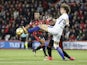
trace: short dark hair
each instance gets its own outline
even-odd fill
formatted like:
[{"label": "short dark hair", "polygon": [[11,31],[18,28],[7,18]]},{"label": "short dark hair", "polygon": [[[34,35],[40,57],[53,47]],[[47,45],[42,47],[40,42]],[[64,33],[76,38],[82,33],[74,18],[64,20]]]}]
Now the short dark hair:
[{"label": "short dark hair", "polygon": [[62,4],[61,4],[60,8],[64,8],[66,11],[68,15],[71,11],[70,6],[64,3]]}]

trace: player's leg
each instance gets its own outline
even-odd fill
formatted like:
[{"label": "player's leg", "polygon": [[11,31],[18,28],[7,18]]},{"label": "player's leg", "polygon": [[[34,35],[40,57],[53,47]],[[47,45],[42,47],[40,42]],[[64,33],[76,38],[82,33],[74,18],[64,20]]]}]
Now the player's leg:
[{"label": "player's leg", "polygon": [[[53,34],[57,34],[59,32],[55,30],[55,32],[53,28],[49,28],[48,30],[48,25],[42,24],[38,26],[33,28],[34,29],[29,30],[31,29],[28,29],[28,32],[31,32],[29,33],[40,30],[41,29],[45,31],[49,32]],[[57,48],[54,48],[59,52],[63,59],[65,59],[64,56],[64,55],[60,47],[56,45],[59,43],[56,44],[54,41],[55,44],[53,45]]]},{"label": "player's leg", "polygon": [[[46,26],[46,25],[43,24],[39,27],[42,29],[52,34],[53,34],[54,46],[58,53],[59,53],[63,60],[65,59],[64,54],[62,50],[59,46],[58,43],[60,39],[61,35],[60,36],[61,33],[58,34],[59,31],[60,33],[60,30],[58,31],[51,27]],[[43,29],[43,27],[44,27],[44,28]],[[57,41],[58,41],[58,42],[57,43]]]},{"label": "player's leg", "polygon": [[46,58],[47,54],[46,51],[45,46],[41,46],[41,45],[34,50],[36,51],[42,48],[43,50],[44,55]]},{"label": "player's leg", "polygon": [[28,49],[28,42],[26,40],[25,42],[24,46],[25,44],[25,49]]},{"label": "player's leg", "polygon": [[48,58],[46,59],[51,60],[52,60],[52,49],[54,41],[51,39],[48,46],[47,45],[48,54]]},{"label": "player's leg", "polygon": [[41,43],[41,47],[43,50],[44,55],[46,58],[47,54],[46,51],[45,40],[41,39],[40,41]]},{"label": "player's leg", "polygon": [[39,50],[39,49],[43,48],[44,56],[47,56],[45,46],[45,40],[39,38],[39,42],[42,44],[36,48],[35,51]]},{"label": "player's leg", "polygon": [[70,58],[70,56],[62,49],[65,57]]},{"label": "player's leg", "polygon": [[37,31],[41,30],[40,29],[40,27],[38,26],[31,28],[28,27],[30,26],[24,27],[23,25],[22,29],[23,27],[24,33],[31,33]]},{"label": "player's leg", "polygon": [[41,47],[43,48],[43,52],[45,57],[47,57],[46,48],[45,46]]},{"label": "player's leg", "polygon": [[47,32],[48,32],[48,26],[50,25],[42,24],[38,26],[40,27],[39,28]]},{"label": "player's leg", "polygon": [[47,47],[48,52],[47,50],[48,53],[48,57],[44,59],[47,60],[52,60],[52,48],[51,47]]},{"label": "player's leg", "polygon": [[54,46],[58,53],[59,53],[63,60],[65,60],[64,54],[61,48],[59,47],[58,42],[54,42]]},{"label": "player's leg", "polygon": [[48,27],[50,26],[45,24],[41,24],[32,28],[27,28],[30,26],[26,27],[22,27],[25,33],[31,33],[36,31],[43,30],[50,33],[56,33],[58,32],[54,32],[52,26]]},{"label": "player's leg", "polygon": [[63,49],[64,56],[71,60],[75,60],[75,58],[68,55],[67,52],[66,53]]},{"label": "player's leg", "polygon": [[62,39],[60,39],[59,46],[63,51],[65,57],[69,58],[71,60],[75,60],[75,58],[71,57],[67,54],[68,53],[64,51],[63,46]]},{"label": "player's leg", "polygon": [[48,25],[42,24],[39,25],[32,28],[29,28],[29,26],[23,27],[22,27],[25,33],[31,33],[35,31],[39,31],[40,29],[46,31],[48,31]]},{"label": "player's leg", "polygon": [[61,35],[57,34],[58,35],[53,35],[54,43],[54,47],[60,55],[61,56],[64,61],[65,59],[64,54],[62,50],[59,46],[59,42],[61,37]]},{"label": "player's leg", "polygon": [[43,51],[45,58],[47,56],[45,46],[40,45],[39,47],[38,47],[34,50],[35,52],[40,49],[41,49],[42,47]]},{"label": "player's leg", "polygon": [[70,58],[70,56],[63,50],[63,46],[62,39],[60,39],[59,46],[63,51],[65,57]]},{"label": "player's leg", "polygon": [[50,26],[45,24],[41,24],[37,26],[27,30],[29,31],[27,32],[31,33],[35,31],[43,30],[47,32],[48,32],[48,26]]}]

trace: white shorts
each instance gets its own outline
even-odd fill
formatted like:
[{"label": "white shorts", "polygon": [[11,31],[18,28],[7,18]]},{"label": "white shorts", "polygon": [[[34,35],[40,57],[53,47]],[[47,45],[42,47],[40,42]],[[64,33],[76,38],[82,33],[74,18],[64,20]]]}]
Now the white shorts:
[{"label": "white shorts", "polygon": [[52,27],[48,27],[48,32],[52,34],[53,35],[53,39],[54,41],[59,43],[62,33],[62,29],[60,28],[57,30]]}]

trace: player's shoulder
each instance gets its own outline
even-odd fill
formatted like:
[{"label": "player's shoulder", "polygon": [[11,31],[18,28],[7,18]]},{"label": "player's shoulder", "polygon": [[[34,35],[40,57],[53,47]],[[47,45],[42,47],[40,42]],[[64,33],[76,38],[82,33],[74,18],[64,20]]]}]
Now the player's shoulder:
[{"label": "player's shoulder", "polygon": [[69,15],[65,13],[63,14],[61,15],[63,16],[67,16]]},{"label": "player's shoulder", "polygon": [[66,19],[70,18],[67,16],[69,15],[65,13],[61,15],[62,18]]}]

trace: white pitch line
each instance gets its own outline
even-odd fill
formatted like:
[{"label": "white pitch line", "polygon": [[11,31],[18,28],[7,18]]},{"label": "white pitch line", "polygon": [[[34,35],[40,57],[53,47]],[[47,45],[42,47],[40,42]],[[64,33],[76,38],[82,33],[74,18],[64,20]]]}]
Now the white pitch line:
[{"label": "white pitch line", "polygon": [[[6,61],[0,61],[0,63],[29,63],[32,62],[30,63],[35,62],[40,62],[40,61],[8,61],[4,60]],[[48,61],[51,62],[67,62],[71,63],[72,62],[73,63],[75,61],[58,61],[60,60],[56,61],[52,60],[54,61]],[[78,62],[87,62],[86,60],[77,60],[79,61],[75,60]],[[41,62],[45,62],[46,61],[42,61]]]}]

